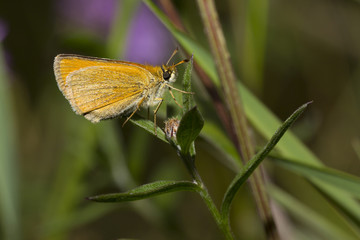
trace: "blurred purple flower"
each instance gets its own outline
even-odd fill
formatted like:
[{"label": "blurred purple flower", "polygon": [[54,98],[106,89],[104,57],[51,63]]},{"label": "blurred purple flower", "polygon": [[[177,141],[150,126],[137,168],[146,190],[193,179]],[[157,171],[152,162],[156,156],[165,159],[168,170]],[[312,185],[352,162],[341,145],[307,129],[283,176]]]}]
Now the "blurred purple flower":
[{"label": "blurred purple flower", "polygon": [[[137,62],[141,63],[156,64],[164,63],[168,59],[174,48],[170,34],[164,26],[148,8],[145,4],[141,3],[137,12],[131,24],[127,38],[127,43],[125,56],[125,60]],[[57,6],[63,21],[83,27],[96,32],[102,36],[107,37],[113,20],[116,8],[116,4],[122,4],[114,0],[58,0]]]},{"label": "blurred purple flower", "polygon": [[141,4],[137,13],[133,20],[128,36],[127,41],[127,45],[125,57],[126,60],[131,61],[142,63],[155,64],[160,64],[166,62],[174,49],[171,36],[167,29],[163,25],[149,9],[143,4]]},{"label": "blurred purple flower", "polygon": [[113,19],[116,8],[116,0],[59,0],[57,3],[57,8],[60,13],[60,15],[72,24],[77,24],[105,35],[107,36],[107,34],[110,28],[110,25]]}]

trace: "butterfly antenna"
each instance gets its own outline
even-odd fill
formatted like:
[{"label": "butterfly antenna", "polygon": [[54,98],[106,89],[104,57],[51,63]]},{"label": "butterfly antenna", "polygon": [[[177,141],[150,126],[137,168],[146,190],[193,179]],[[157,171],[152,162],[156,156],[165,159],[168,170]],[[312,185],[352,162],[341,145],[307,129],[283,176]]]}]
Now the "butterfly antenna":
[{"label": "butterfly antenna", "polygon": [[189,61],[189,59],[185,59],[179,62],[172,66],[175,66],[173,67],[180,65],[181,64]]},{"label": "butterfly antenna", "polygon": [[168,67],[168,65],[170,61],[178,51],[178,46],[173,52],[166,64]]}]

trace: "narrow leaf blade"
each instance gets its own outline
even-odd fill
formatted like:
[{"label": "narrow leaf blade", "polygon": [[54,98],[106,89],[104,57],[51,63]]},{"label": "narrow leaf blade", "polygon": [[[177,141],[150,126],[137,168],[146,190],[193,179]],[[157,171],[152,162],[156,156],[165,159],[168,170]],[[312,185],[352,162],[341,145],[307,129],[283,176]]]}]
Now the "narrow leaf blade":
[{"label": "narrow leaf blade", "polygon": [[273,161],[281,166],[299,174],[307,178],[316,178],[337,187],[342,190],[346,191],[352,195],[360,199],[360,178],[340,171],[322,166],[323,167],[317,167],[307,164],[295,161],[291,161],[278,158],[274,158]]},{"label": "narrow leaf blade", "polygon": [[[191,58],[187,65],[184,73],[183,82],[183,90],[187,92],[191,92],[191,80],[193,64],[193,56],[191,56]],[[193,96],[194,95],[185,93],[181,96],[183,96],[183,113],[185,113],[189,111],[191,107],[195,106]]]},{"label": "narrow leaf blade", "polygon": [[302,114],[310,103],[306,103],[296,110],[278,129],[263,149],[254,156],[251,160],[247,162],[241,170],[236,176],[230,185],[224,197],[223,202],[221,208],[221,212],[222,216],[225,221],[227,220],[229,215],[231,203],[236,193],[241,186],[249,177],[275,146],[281,138],[298,117]]},{"label": "narrow leaf blade", "polygon": [[182,191],[198,191],[199,187],[195,183],[187,181],[159,181],[143,185],[136,188],[127,192],[121,193],[105,194],[91,197],[87,198],[92,201],[101,202],[123,202],[134,201],[144,199],[163,194],[171,192]]},{"label": "narrow leaf blade", "polygon": [[134,115],[130,120],[132,123],[142,128],[151,134],[155,136],[161,140],[165,142],[167,142],[166,137],[165,139],[165,134],[162,130],[161,128],[156,126],[156,132],[155,134],[154,122],[149,120],[144,119],[136,115]]}]

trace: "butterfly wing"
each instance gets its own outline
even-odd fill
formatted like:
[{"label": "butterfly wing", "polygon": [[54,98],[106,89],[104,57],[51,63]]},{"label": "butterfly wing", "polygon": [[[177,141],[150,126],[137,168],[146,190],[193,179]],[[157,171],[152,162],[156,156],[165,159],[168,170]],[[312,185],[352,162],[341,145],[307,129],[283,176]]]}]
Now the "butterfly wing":
[{"label": "butterfly wing", "polygon": [[97,122],[103,119],[112,118],[121,114],[130,109],[134,109],[144,96],[144,92],[149,82],[152,77],[151,73],[137,65],[132,65],[126,62],[103,59],[91,58],[74,55],[60,55],[55,60],[54,69],[58,86],[70,103],[75,112],[84,116],[93,122]]}]

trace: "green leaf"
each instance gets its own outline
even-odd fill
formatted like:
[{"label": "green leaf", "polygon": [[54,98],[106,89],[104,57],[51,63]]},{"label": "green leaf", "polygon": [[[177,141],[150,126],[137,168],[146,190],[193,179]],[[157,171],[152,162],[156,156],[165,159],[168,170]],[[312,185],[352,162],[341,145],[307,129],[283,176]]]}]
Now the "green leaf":
[{"label": "green leaf", "polygon": [[[192,56],[186,67],[184,74],[183,81],[183,90],[187,92],[191,92],[192,91],[191,86],[191,82],[193,63],[193,56]],[[185,93],[181,96],[183,96],[183,114],[184,114],[190,110],[190,108],[194,106],[195,105],[194,103],[193,96],[194,95]]]},{"label": "green leaf", "polygon": [[221,208],[221,213],[224,221],[228,221],[229,214],[232,201],[234,197],[238,190],[242,185],[249,177],[258,166],[265,158],[275,146],[288,129],[293,123],[305,110],[310,103],[306,103],[296,110],[278,129],[263,149],[254,156],[251,160],[247,162],[241,170],[236,176],[230,185],[224,197],[223,202]]},{"label": "green leaf", "polygon": [[176,135],[177,141],[181,148],[181,152],[185,154],[189,152],[190,148],[191,145],[198,136],[200,132],[204,125],[204,120],[201,114],[197,108],[196,106],[186,113],[185,113],[180,122],[180,124]]},{"label": "green leaf", "polygon": [[144,119],[135,114],[129,121],[138,126],[142,128],[148,132],[155,136],[161,140],[167,143],[168,142],[165,137],[165,134],[160,127],[156,126],[157,129],[155,134],[155,129],[154,122],[149,120]]},{"label": "green leaf", "polygon": [[[270,139],[273,133],[281,123],[281,122],[271,111],[267,109],[265,105],[258,100],[245,86],[238,82],[238,88],[240,92],[241,97],[244,102],[244,109],[247,117],[251,124],[256,128],[259,133],[267,139]],[[283,137],[285,138],[277,145],[277,149],[281,152],[283,157],[291,159],[300,159],[305,162],[311,163],[320,167],[321,163],[311,151],[309,151],[306,147],[291,131]]]},{"label": "green leaf", "polygon": [[163,194],[171,192],[182,191],[199,191],[199,187],[195,183],[187,181],[159,181],[143,185],[136,188],[127,192],[121,193],[106,194],[90,197],[88,199],[93,201],[100,202],[125,202],[139,200],[144,199]]},{"label": "green leaf", "polygon": [[360,178],[337,170],[325,167],[315,167],[308,164],[295,161],[291,161],[279,158],[272,158],[273,161],[281,166],[308,178],[316,178],[331,184],[332,185],[337,187],[342,190],[346,191],[356,197],[360,199]]}]

